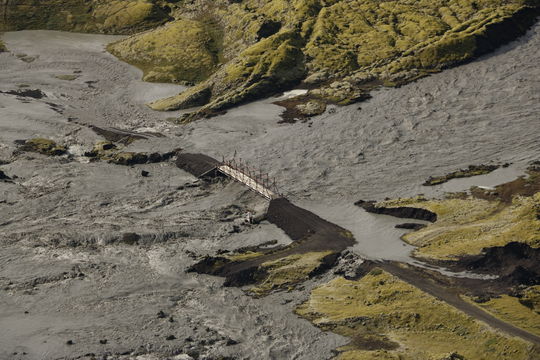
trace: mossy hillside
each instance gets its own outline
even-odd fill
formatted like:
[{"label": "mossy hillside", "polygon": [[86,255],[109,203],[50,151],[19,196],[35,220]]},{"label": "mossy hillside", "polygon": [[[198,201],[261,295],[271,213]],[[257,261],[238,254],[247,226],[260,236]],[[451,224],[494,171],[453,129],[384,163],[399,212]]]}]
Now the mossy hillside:
[{"label": "mossy hillside", "polygon": [[503,246],[514,241],[528,244],[533,247],[540,247],[540,220],[538,216],[540,205],[540,192],[532,196],[515,196],[510,204],[506,204],[499,201],[490,201],[470,197],[462,199],[426,200],[421,198],[405,199],[381,202],[377,206],[392,207],[407,206],[427,209],[437,214],[437,221],[420,230],[404,235],[403,240],[417,247],[415,254],[420,257],[444,260],[454,260],[464,255],[471,255],[480,254],[483,248],[498,246]]},{"label": "mossy hillside", "polygon": [[[172,18],[181,22],[128,41],[116,50],[119,56],[145,70],[145,79],[155,81],[201,81],[209,77],[204,85],[205,95],[197,98],[196,104],[204,108],[186,118],[191,119],[215,113],[235,105],[282,91],[293,86],[308,75],[319,73],[326,74],[320,90],[312,96],[335,103],[346,104],[368,98],[360,89],[368,81],[395,86],[474,58],[522,34],[533,21],[538,4],[538,0],[433,0],[410,1],[346,0],[247,0],[239,2],[201,0],[193,2],[177,2],[141,0],[13,0],[8,7],[0,7],[0,30],[43,29],[112,33],[133,33],[155,27]],[[184,108],[194,102],[184,96],[168,99],[164,109]]]},{"label": "mossy hillside", "polygon": [[132,36],[108,46],[108,50],[117,57],[142,69],[144,73],[143,79],[147,81],[164,82],[178,82],[182,81],[197,82],[204,80],[214,72],[219,62],[219,48],[217,40],[213,38],[204,23],[186,19],[180,19],[148,32]]},{"label": "mossy hillside", "polygon": [[[305,75],[305,67],[303,55],[301,48],[302,40],[296,31],[284,31],[267,38],[246,49],[234,60],[230,62],[220,72],[207,81],[201,84],[195,89],[186,94],[182,94],[149,104],[155,110],[183,109],[191,107],[193,103],[193,95],[198,99],[205,100],[209,103],[202,110],[218,111],[227,109],[237,104],[249,101],[275,92],[286,87],[299,82]],[[210,91],[210,95],[206,100],[204,95]],[[196,103],[203,105],[200,101]]]},{"label": "mossy hillside", "polygon": [[[284,31],[263,40],[243,51],[238,58],[224,68],[225,76],[221,82],[213,85],[213,92],[218,94],[208,106],[213,110],[220,110],[228,108],[235,104],[258,98],[299,82],[305,75],[305,67],[303,54],[301,50],[302,40],[296,31]],[[218,95],[226,91],[225,97]]]},{"label": "mossy hillside", "polygon": [[532,345],[516,338],[507,337],[494,331],[454,308],[389,274],[379,269],[375,269],[359,280],[349,280],[339,277],[313,290],[309,300],[296,309],[297,314],[311,321],[319,327],[351,338],[351,343],[339,349],[338,359],[400,359],[404,360],[423,359],[443,359],[454,352],[466,359],[486,360],[491,359],[530,359],[533,353]]},{"label": "mossy hillside", "polygon": [[[533,12],[523,0],[485,0],[473,2],[458,0],[415,1],[401,0],[380,2],[375,0],[359,1],[288,1],[278,0],[267,1],[249,0],[225,6],[220,1],[201,7],[219,17],[223,32],[222,55],[226,66],[217,70],[204,86],[212,93],[198,113],[186,116],[188,120],[214,113],[235,105],[281,91],[293,85],[307,76],[316,73],[326,74],[321,88],[311,92],[314,97],[340,104],[347,104],[367,98],[361,87],[372,82],[395,86],[471,59],[519,35],[534,21]],[[159,108],[185,108],[183,96],[167,99],[168,106]],[[277,33],[262,36],[264,25],[272,22]],[[277,68],[268,65],[277,63],[280,70],[273,72]],[[294,57],[302,60],[293,63]],[[282,47],[275,45],[280,40]]]},{"label": "mossy hillside", "polygon": [[42,29],[87,32],[118,33],[131,33],[154,27],[169,18],[154,1],[144,0],[92,0],[88,1],[80,0],[13,0],[8,6],[0,8],[0,31],[32,29]]},{"label": "mossy hillside", "polygon": [[524,290],[520,298],[508,295],[502,295],[498,297],[491,298],[489,301],[480,303],[470,302],[478,306],[504,321],[521,328],[533,334],[540,335],[540,286],[533,286]]},{"label": "mossy hillside", "polygon": [[102,2],[95,10],[92,15],[97,24],[96,28],[100,31],[115,33],[122,33],[128,31],[138,31],[155,26],[164,21],[168,17],[155,5],[155,1],[141,0],[133,1],[112,1]]},{"label": "mossy hillside", "polygon": [[[397,72],[412,67],[420,68],[442,67],[474,56],[476,47],[474,36],[483,33],[489,25],[510,16],[523,6],[523,1],[508,2],[493,0],[471,2],[458,0],[440,1],[419,0],[414,2],[408,1],[340,1],[321,10],[313,27],[313,31],[305,50],[306,54],[312,58],[309,69],[348,73],[352,71],[373,69],[377,74],[383,71]],[[407,61],[402,61],[401,56],[408,57]]]},{"label": "mossy hillside", "polygon": [[182,109],[186,109],[206,105],[212,96],[212,87],[208,82],[204,82],[190,88],[178,95],[158,100],[148,104],[149,107],[155,110],[162,111],[170,111]]}]

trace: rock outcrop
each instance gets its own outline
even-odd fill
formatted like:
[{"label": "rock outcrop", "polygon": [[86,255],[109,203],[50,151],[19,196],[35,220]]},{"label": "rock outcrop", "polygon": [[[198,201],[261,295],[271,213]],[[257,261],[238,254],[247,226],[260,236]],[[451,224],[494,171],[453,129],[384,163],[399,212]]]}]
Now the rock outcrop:
[{"label": "rock outcrop", "polygon": [[55,141],[49,139],[41,138],[33,138],[22,142],[21,146],[18,150],[22,151],[39,153],[41,154],[51,156],[58,156],[63,155],[67,152],[67,148],[65,146],[57,144]]},{"label": "rock outcrop", "polygon": [[155,110],[174,110],[203,106],[200,110],[183,116],[187,121],[201,117],[211,116],[238,104],[273,94],[305,81],[311,89],[306,99],[343,105],[369,98],[365,92],[378,85],[397,86],[452,66],[468,61],[488,52],[524,33],[534,20],[538,10],[538,1],[514,1],[486,0],[470,3],[457,0],[447,1],[419,1],[412,3],[405,1],[325,1],[319,0],[286,2],[275,0],[262,2],[251,0],[232,3],[223,1],[208,2],[201,0],[190,6],[180,4],[173,13],[178,18],[201,19],[192,29],[211,23],[217,26],[214,44],[217,63],[215,72],[188,92],[149,104]]},{"label": "rock outcrop", "polygon": [[151,28],[161,24],[169,18],[164,7],[159,5],[156,1],[141,0],[8,0],[2,0],[0,4],[0,31],[5,31],[35,29],[43,29],[88,32],[123,34],[133,33]]},{"label": "rock outcrop", "polygon": [[339,0],[247,0],[239,1],[217,0],[174,1],[160,0],[89,0],[12,0],[0,6],[0,30],[49,29],[126,34],[147,30],[110,46],[109,50],[118,57],[143,69],[145,80],[178,82],[197,85],[187,92],[148,104],[155,110],[168,110],[200,108],[183,116],[185,121],[217,114],[236,105],[278,93],[305,81],[311,90],[304,100],[345,105],[368,98],[368,91],[377,86],[397,86],[452,66],[474,59],[523,34],[535,22],[540,6],[538,0],[480,0],[472,2],[460,0],[421,0],[417,1]]}]

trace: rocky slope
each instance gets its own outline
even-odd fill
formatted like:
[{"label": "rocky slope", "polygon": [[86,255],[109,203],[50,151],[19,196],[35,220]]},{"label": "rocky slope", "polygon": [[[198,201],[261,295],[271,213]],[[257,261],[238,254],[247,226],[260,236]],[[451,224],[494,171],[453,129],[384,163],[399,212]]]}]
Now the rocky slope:
[{"label": "rocky slope", "polygon": [[[0,10],[0,30],[47,29],[126,34],[156,28],[110,45],[109,50],[118,57],[141,68],[147,81],[183,82],[197,85],[186,92],[149,104],[155,110],[176,110],[203,106],[194,112],[184,115],[184,120],[213,115],[236,105],[273,94],[304,82],[311,90],[299,103],[317,100],[328,103],[346,104],[365,99],[367,91],[378,85],[396,86],[440,70],[475,58],[521,35],[533,23],[539,7],[538,0],[420,1],[412,2],[404,0],[389,1],[297,0],[290,2],[278,0],[211,1],[207,0],[179,1],[117,0],[113,1],[51,0],[37,2],[32,0],[4,0]],[[170,24],[154,28],[170,19]]]},{"label": "rocky slope", "polygon": [[[346,104],[366,98],[366,91],[379,84],[395,86],[477,57],[518,36],[532,23],[538,7],[537,2],[487,0],[472,3],[460,1],[423,1],[411,3],[407,1],[295,1],[291,4],[281,1],[262,1],[253,0],[231,3],[227,1],[180,3],[174,12],[177,22],[187,18],[197,21],[186,36],[179,36],[172,26],[122,41],[110,47],[111,51],[126,61],[137,64],[144,60],[150,63],[163,63],[162,55],[154,49],[143,54],[134,54],[129,44],[153,43],[165,33],[171,39],[177,36],[177,43],[188,41],[198,27],[212,27],[216,33],[211,42],[194,39],[195,46],[187,47],[189,56],[195,59],[207,52],[209,42],[218,66],[213,74],[188,92],[151,104],[152,108],[159,110],[184,109],[203,105],[202,109],[184,118],[191,119],[221,111],[237,104],[275,93],[303,82],[312,89],[306,99],[317,98],[329,103]],[[174,79],[191,81],[193,76],[182,76],[183,69],[170,68]]]},{"label": "rocky slope", "polygon": [[166,10],[154,1],[142,0],[93,0],[89,1],[81,0],[2,0],[0,4],[0,31],[35,29],[44,29],[83,32],[114,33],[132,33],[154,27],[164,22],[168,17]]}]

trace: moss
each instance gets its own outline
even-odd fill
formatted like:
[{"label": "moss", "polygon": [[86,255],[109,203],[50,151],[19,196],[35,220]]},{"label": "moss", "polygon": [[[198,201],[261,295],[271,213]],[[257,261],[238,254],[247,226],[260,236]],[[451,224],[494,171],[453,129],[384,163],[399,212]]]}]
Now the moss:
[{"label": "moss", "polygon": [[417,247],[415,254],[420,257],[445,260],[453,260],[465,255],[471,255],[480,254],[483,248],[498,246],[503,246],[511,242],[522,242],[534,247],[540,247],[540,219],[538,215],[540,211],[540,192],[526,196],[516,195],[508,202],[499,199],[489,200],[480,199],[473,196],[465,196],[455,197],[439,200],[427,200],[422,197],[384,201],[375,205],[385,207],[400,207],[404,206],[425,209],[437,214],[437,221],[417,231],[404,235],[403,240]]},{"label": "moss", "polygon": [[[466,359],[529,359],[533,352],[533,345],[515,338],[507,337],[494,331],[454,308],[385,272],[371,273],[358,280],[349,280],[339,277],[313,290],[309,300],[296,309],[297,314],[309,320],[324,330],[328,330],[351,338],[350,344],[337,350],[343,351],[337,359],[442,359],[452,354],[456,358],[462,357]],[[354,341],[359,338],[364,339],[367,334],[377,334],[378,339],[367,338],[371,341]],[[398,345],[391,348],[391,342]]]},{"label": "moss", "polygon": [[169,111],[183,109],[188,109],[193,107],[202,106],[208,102],[212,95],[211,88],[208,83],[202,83],[198,85],[190,88],[178,95],[158,100],[147,105],[152,109],[160,111]]},{"label": "moss", "polygon": [[332,254],[331,250],[322,252],[312,252],[301,254],[290,255],[276,260],[266,262],[260,265],[259,270],[266,274],[265,278],[256,285],[250,289],[250,292],[258,296],[262,296],[267,294],[274,290],[283,289],[291,289],[297,284],[310,278],[311,274],[319,268],[325,257]]},{"label": "moss", "polygon": [[93,150],[85,155],[97,160],[107,161],[107,162],[119,165],[126,165],[143,164],[149,162],[149,156],[145,153],[141,153],[121,151],[121,149],[118,149],[116,145],[108,141],[102,141],[95,144]]},{"label": "moss", "polygon": [[496,165],[471,165],[466,169],[462,169],[448,174],[443,176],[430,177],[423,185],[428,186],[432,186],[441,184],[446,182],[452,179],[470,177],[488,174],[500,167]]},{"label": "moss", "polygon": [[534,286],[524,290],[525,294],[520,298],[507,295],[501,295],[500,297],[492,298],[489,301],[478,304],[470,300],[469,302],[478,306],[504,321],[521,328],[529,332],[540,336],[540,286]]},{"label": "moss", "polygon": [[142,69],[144,73],[144,80],[159,82],[179,82],[183,81],[198,82],[205,79],[214,72],[219,61],[216,40],[210,36],[205,24],[197,21],[182,19],[167,24],[154,30],[133,36],[112,44],[108,46],[108,50],[117,57]]},{"label": "moss", "polygon": [[7,7],[0,8],[0,30],[44,29],[89,32],[120,33],[130,33],[154,27],[167,19],[167,15],[153,2],[145,0],[114,0],[110,1],[98,0],[87,1],[83,0],[18,0]]},{"label": "moss", "polygon": [[124,165],[143,164],[148,162],[148,157],[145,153],[127,152],[119,152],[111,155],[108,161],[112,163],[120,165]]},{"label": "moss", "polygon": [[[85,156],[94,161],[100,160],[119,165],[130,165],[150,163],[155,163],[169,160],[171,158],[176,155],[176,151],[164,153],[155,153],[131,152],[123,151],[123,145],[118,146],[112,142],[108,141],[100,141],[94,145],[92,151],[85,153]],[[123,141],[126,145],[130,142],[128,138],[128,141]]]},{"label": "moss", "polygon": [[[305,67],[303,54],[301,50],[302,41],[298,33],[294,31],[284,31],[262,40],[244,51],[234,60],[225,67],[218,81],[213,81],[211,98],[209,103],[202,108],[199,113],[194,116],[225,110],[235,105],[262,97],[267,95],[274,94],[300,81],[305,75]],[[178,108],[183,100],[181,94],[177,104],[166,104],[171,108]],[[201,86],[210,86],[206,84]]]},{"label": "moss", "polygon": [[[36,7],[37,0],[17,0],[13,5],[0,8],[0,31],[8,29],[48,29],[112,33],[132,33],[153,28],[171,19],[164,11],[169,10],[176,21],[152,31],[140,34],[111,46],[110,50],[120,58],[141,68],[147,81],[185,81],[194,83],[204,81],[203,86],[185,95],[166,99],[163,103],[152,104],[153,108],[168,110],[199,106],[204,108],[185,116],[185,120],[216,114],[235,105],[280,92],[297,84],[308,75],[324,73],[335,82],[324,82],[310,95],[324,102],[345,105],[368,98],[365,91],[360,85],[374,81],[379,85],[398,86],[443,69],[472,59],[522,34],[535,20],[539,3],[526,0],[420,0],[416,1],[342,0],[247,0],[239,2],[201,0],[194,2],[155,0],[44,0]],[[375,79],[363,82],[358,78]]]},{"label": "moss", "polygon": [[59,145],[54,141],[49,139],[41,138],[34,138],[25,141],[24,145],[22,145],[21,150],[24,151],[35,152],[50,156],[57,156],[65,154],[67,150],[65,146]]},{"label": "moss", "polygon": [[[418,232],[406,235],[404,239],[413,244],[422,244],[417,253],[419,255],[440,258],[450,258],[467,254],[479,254],[484,247],[503,246],[513,241],[522,242],[534,247],[540,247],[540,220],[537,215],[540,204],[540,192],[531,197],[515,197],[511,204],[505,205],[495,202],[499,206],[496,211],[492,212],[488,209],[493,209],[494,203],[487,204],[484,200],[485,207],[474,210],[469,213],[470,219],[455,215],[464,214],[459,208],[447,209],[444,201],[431,208],[437,213],[447,213],[438,222],[423,229]],[[471,202],[477,203],[482,200],[474,200],[470,199],[461,201],[465,210]]]},{"label": "moss", "polygon": [[[270,1],[261,7],[253,1],[248,1],[245,7],[263,16],[267,16],[284,24],[282,28],[299,30],[298,34],[304,43],[299,49],[306,60],[307,74],[326,72],[343,79],[339,87],[325,86],[311,93],[328,102],[344,105],[368,98],[364,92],[358,91],[354,79],[355,73],[367,73],[390,86],[397,86],[427,75],[431,72],[469,60],[481,53],[479,42],[488,37],[495,36],[490,29],[499,26],[514,27],[509,33],[522,31],[521,25],[515,24],[500,25],[519,12],[524,3],[520,1],[507,2],[494,0],[471,3],[458,0],[450,1],[423,1],[414,2],[404,1],[381,2],[377,1],[323,1],[295,2],[288,5],[281,1]],[[222,109],[234,104],[265,95],[269,92],[260,90],[266,86],[264,75],[254,70],[258,64],[265,65],[256,50],[267,47],[269,41],[264,39],[237,57],[217,76],[213,96],[206,108],[211,109]],[[251,85],[238,91],[231,83]],[[252,85],[258,79],[260,87]],[[500,41],[495,38],[492,43]]]},{"label": "moss", "polygon": [[111,32],[118,33],[123,32],[127,29],[137,28],[141,27],[146,28],[159,24],[165,15],[158,10],[155,4],[150,1],[144,0],[134,0],[130,1],[109,1],[101,3],[96,7],[92,15],[99,27],[107,32]]},{"label": "moss", "polygon": [[7,50],[7,48],[1,39],[0,41],[0,53],[2,52],[6,52]]}]

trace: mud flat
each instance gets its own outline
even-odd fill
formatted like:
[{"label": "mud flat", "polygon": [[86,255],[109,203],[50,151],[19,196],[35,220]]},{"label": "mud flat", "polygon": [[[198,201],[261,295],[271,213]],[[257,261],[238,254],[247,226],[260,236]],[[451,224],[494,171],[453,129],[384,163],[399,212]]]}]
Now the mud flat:
[{"label": "mud flat", "polygon": [[[89,127],[112,128],[139,133],[156,132],[164,135],[139,139],[124,147],[124,151],[168,152],[178,148],[219,158],[235,154],[275,176],[292,202],[351,232],[358,243],[351,248],[352,255],[405,261],[412,249],[401,244],[395,220],[371,218],[353,204],[355,200],[413,196],[426,190],[421,184],[430,176],[449,173],[472,164],[510,162],[519,168],[538,157],[540,148],[537,138],[539,103],[538,91],[540,28],[538,24],[522,38],[477,61],[425,78],[401,88],[377,90],[369,102],[346,107],[329,106],[326,112],[306,123],[279,124],[281,108],[273,103],[277,98],[263,100],[230,110],[227,114],[181,126],[165,121],[171,114],[150,111],[143,102],[178,88],[140,82],[141,73],[104,52],[107,37],[45,32],[6,33],[3,38],[10,52],[0,53],[0,91],[40,90],[48,97],[39,99],[0,93],[0,167],[14,182],[0,182],[0,305],[0,356],[9,357],[26,352],[25,359],[82,357],[86,354],[173,356],[181,353],[204,357],[327,359],[332,350],[349,342],[342,336],[321,330],[290,312],[307,299],[311,289],[332,279],[331,272],[309,280],[289,292],[279,291],[255,300],[238,288],[224,287],[220,278],[184,272],[206,256],[276,240],[283,246],[291,245],[284,233],[272,224],[250,225],[243,222],[246,211],[261,211],[267,204],[234,182],[201,183],[169,162],[124,166],[100,162],[84,163],[75,153],[87,151],[104,138]],[[54,157],[31,153],[16,153],[18,141],[37,137],[49,138],[68,148],[70,154]],[[285,266],[302,263],[302,259],[289,258]]]}]

